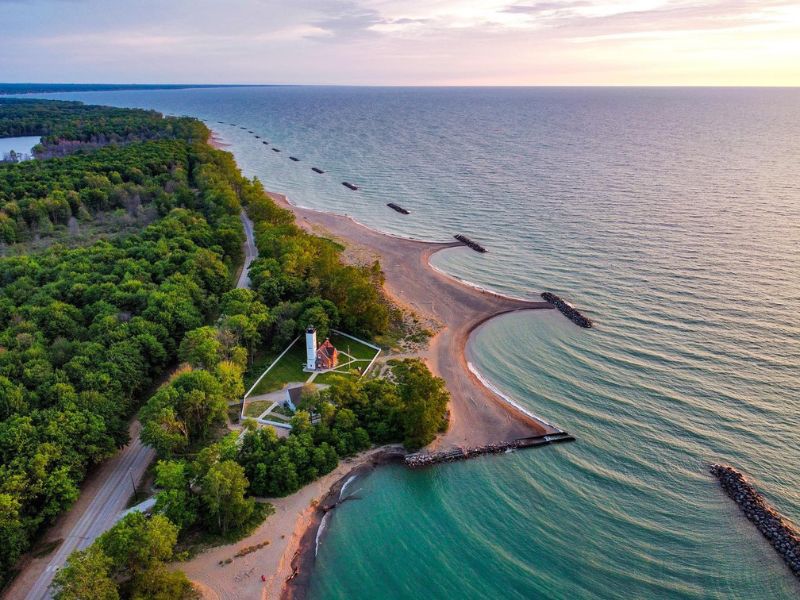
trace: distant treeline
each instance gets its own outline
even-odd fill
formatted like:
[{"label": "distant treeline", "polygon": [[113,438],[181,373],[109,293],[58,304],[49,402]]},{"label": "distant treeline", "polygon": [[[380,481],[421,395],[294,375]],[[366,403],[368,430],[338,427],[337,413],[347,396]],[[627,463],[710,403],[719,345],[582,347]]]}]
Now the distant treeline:
[{"label": "distant treeline", "polygon": [[102,91],[145,90],[160,90],[202,88],[235,87],[251,87],[249,86],[213,84],[107,84],[75,83],[71,84],[65,83],[0,83],[0,95],[77,92]]},{"label": "distant treeline", "polygon": [[44,152],[64,141],[102,144],[159,139],[195,139],[204,128],[200,122],[187,118],[163,118],[161,114],[155,111],[86,105],[79,102],[71,102],[0,98],[0,137],[42,136],[42,146],[36,149],[37,154]]}]

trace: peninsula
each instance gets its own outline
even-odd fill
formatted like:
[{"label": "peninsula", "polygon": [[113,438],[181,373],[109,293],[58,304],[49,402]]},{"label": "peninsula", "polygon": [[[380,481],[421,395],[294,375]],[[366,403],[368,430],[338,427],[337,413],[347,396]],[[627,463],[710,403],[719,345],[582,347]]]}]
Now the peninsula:
[{"label": "peninsula", "polygon": [[492,318],[508,313],[527,310],[548,310],[554,308],[549,302],[514,299],[467,285],[432,268],[428,262],[435,252],[465,247],[461,242],[424,242],[388,235],[372,230],[348,217],[299,207],[290,203],[284,194],[269,192],[272,199],[280,206],[292,211],[299,226],[316,235],[331,236],[341,241],[355,254],[379,260],[385,276],[384,289],[391,299],[406,310],[434,320],[443,326],[422,356],[433,372],[445,380],[451,396],[449,429],[432,444],[434,448],[480,445],[524,437],[560,432],[558,428],[511,404],[487,388],[469,367],[465,352],[471,334]]}]

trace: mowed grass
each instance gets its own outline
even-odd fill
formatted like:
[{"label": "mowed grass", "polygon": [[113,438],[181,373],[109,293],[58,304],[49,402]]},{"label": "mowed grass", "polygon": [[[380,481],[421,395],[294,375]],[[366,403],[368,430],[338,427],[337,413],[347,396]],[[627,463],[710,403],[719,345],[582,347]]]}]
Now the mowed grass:
[{"label": "mowed grass", "polygon": [[[349,354],[356,359],[371,361],[379,351],[364,344],[342,335],[331,333],[330,340],[340,353],[345,352]],[[340,362],[344,362],[344,357],[340,357]]]},{"label": "mowed grass", "polygon": [[248,401],[244,412],[246,417],[250,417],[255,418],[259,417],[272,403],[271,401],[261,400],[251,401],[253,402]]},{"label": "mowed grass", "polygon": [[267,393],[281,389],[286,384],[290,382],[304,382],[309,378],[309,373],[304,372],[303,369],[306,357],[304,340],[296,340],[280,360],[264,377],[250,395],[255,395]]}]

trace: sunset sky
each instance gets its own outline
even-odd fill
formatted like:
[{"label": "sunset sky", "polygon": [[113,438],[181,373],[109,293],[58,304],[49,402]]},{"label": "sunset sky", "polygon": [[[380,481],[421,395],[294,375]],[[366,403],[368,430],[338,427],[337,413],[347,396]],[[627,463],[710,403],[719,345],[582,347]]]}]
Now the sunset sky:
[{"label": "sunset sky", "polygon": [[0,34],[4,48],[0,56],[0,81],[8,82],[215,83],[282,83],[422,85],[800,85],[800,0],[433,0],[125,0],[0,0]]}]

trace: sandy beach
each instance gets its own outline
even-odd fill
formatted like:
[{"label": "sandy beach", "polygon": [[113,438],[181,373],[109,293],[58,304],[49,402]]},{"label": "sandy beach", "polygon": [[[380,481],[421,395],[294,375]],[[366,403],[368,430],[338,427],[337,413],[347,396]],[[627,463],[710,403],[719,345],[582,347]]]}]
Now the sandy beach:
[{"label": "sandy beach", "polygon": [[434,320],[442,326],[432,339],[429,348],[420,355],[435,374],[443,378],[451,395],[449,430],[433,443],[432,447],[474,446],[555,432],[554,428],[518,409],[484,386],[468,367],[465,350],[471,333],[493,317],[516,311],[553,308],[548,302],[513,299],[467,285],[432,268],[428,261],[435,252],[453,248],[460,252],[473,252],[459,242],[435,243],[416,241],[380,233],[360,224],[348,217],[294,206],[281,194],[269,192],[277,204],[292,211],[299,226],[315,234],[336,238],[346,246],[351,256],[378,258],[385,274],[385,291],[394,302],[424,319]]},{"label": "sandy beach", "polygon": [[211,131],[210,136],[208,140],[209,145],[216,149],[225,150],[231,145],[226,143],[218,133],[213,130],[209,130]]},{"label": "sandy beach", "polygon": [[[234,544],[216,547],[199,555],[188,562],[172,563],[174,568],[184,571],[205,600],[275,600],[281,597],[285,582],[293,572],[293,560],[303,544],[308,545],[308,531],[315,537],[320,515],[317,505],[346,481],[353,472],[369,468],[373,460],[386,451],[388,447],[378,447],[342,461],[334,471],[304,487],[297,492],[284,498],[270,500],[276,511],[246,539]],[[259,544],[269,542],[265,547],[239,558],[234,558],[235,553],[245,547]],[[303,568],[302,577],[298,583],[306,584],[310,574]],[[233,559],[230,564],[220,565],[218,562]]]},{"label": "sandy beach", "polygon": [[[470,334],[493,317],[515,311],[552,308],[549,303],[513,299],[469,286],[437,271],[430,266],[429,259],[436,252],[451,248],[472,252],[460,243],[427,243],[390,236],[371,230],[347,217],[296,207],[281,194],[269,193],[277,204],[294,212],[298,225],[312,233],[338,239],[346,246],[346,260],[362,263],[380,259],[385,275],[385,290],[392,301],[421,318],[439,325],[430,345],[421,355],[434,373],[444,378],[451,396],[449,430],[430,445],[431,449],[458,446],[472,446],[555,432],[555,428],[526,414],[484,386],[468,367],[465,350]],[[272,501],[277,510],[252,535],[238,543],[213,549],[174,567],[184,570],[206,598],[212,600],[302,598],[307,589],[315,558],[314,543],[322,514],[315,504],[330,501],[350,474],[367,466],[384,449],[374,449],[339,465],[336,470],[288,497]],[[255,545],[268,540],[270,544],[223,567],[218,562],[231,558],[242,547]]]}]

